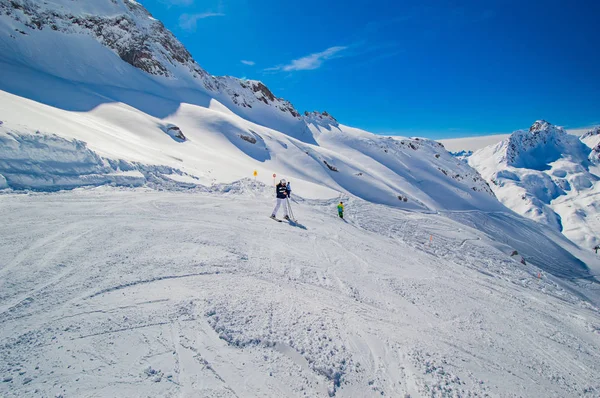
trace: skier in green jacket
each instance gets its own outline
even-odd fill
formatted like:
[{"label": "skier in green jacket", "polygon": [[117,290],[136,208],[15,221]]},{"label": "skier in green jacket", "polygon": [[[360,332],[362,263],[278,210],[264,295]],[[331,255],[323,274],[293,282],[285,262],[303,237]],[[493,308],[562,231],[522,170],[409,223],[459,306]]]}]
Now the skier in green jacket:
[{"label": "skier in green jacket", "polygon": [[343,202],[340,201],[340,202],[337,207],[338,212],[338,216],[343,219],[344,207]]}]

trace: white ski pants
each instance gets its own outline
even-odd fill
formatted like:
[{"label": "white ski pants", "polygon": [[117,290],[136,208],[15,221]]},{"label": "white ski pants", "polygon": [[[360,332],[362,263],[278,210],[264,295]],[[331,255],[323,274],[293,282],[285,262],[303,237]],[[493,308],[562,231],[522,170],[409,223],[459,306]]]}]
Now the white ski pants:
[{"label": "white ski pants", "polygon": [[277,198],[276,201],[276,205],[272,213],[272,215],[277,216],[278,211],[281,206],[283,206],[283,210],[284,216],[288,216],[288,212],[286,199]]}]

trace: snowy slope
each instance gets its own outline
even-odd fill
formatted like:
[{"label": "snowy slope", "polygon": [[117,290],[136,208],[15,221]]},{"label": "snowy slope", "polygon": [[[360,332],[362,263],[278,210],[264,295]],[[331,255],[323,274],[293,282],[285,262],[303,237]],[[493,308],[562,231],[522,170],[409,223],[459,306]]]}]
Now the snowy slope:
[{"label": "snowy slope", "polygon": [[[501,204],[480,174],[432,140],[383,137],[343,125],[326,112],[298,113],[290,103],[273,95],[261,82],[212,76],[202,69],[180,43],[137,2],[130,0],[0,0],[0,190],[0,359],[0,396],[41,396],[324,397],[411,396],[599,396],[600,323],[599,260],[551,228],[520,217]],[[270,221],[273,173],[291,180],[299,226]],[[333,211],[339,198],[347,204],[347,221],[339,220]],[[257,170],[257,181],[247,179]]]},{"label": "snowy slope", "polygon": [[600,221],[597,216],[600,205],[597,198],[600,191],[600,175],[598,167],[589,160],[594,157],[591,148],[581,141],[595,140],[593,133],[581,139],[576,136],[567,134],[562,128],[554,126],[544,121],[538,121],[528,130],[520,130],[515,132],[506,140],[478,151],[469,158],[469,164],[478,170],[489,183],[496,195],[506,206],[525,216],[550,226],[563,233],[573,241],[585,247],[591,248],[600,242]]},{"label": "snowy slope", "polygon": [[485,147],[496,144],[510,136],[507,134],[500,134],[496,135],[492,135],[472,137],[457,138],[437,140],[443,144],[446,149],[451,152],[472,151],[476,151]]},{"label": "snowy slope", "polygon": [[[287,101],[277,98],[260,82],[210,76],[199,67],[179,42],[138,4],[127,1],[63,1],[37,2],[17,0],[0,2],[5,12],[0,18],[0,58],[4,79],[0,80],[2,121],[0,140],[12,143],[0,149],[3,160],[0,171],[11,188],[49,189],[55,180],[55,189],[84,185],[97,185],[98,181],[140,185],[140,173],[146,180],[176,175],[205,184],[234,181],[258,171],[262,182],[270,182],[272,173],[293,179],[295,186],[311,197],[335,197],[339,192],[353,194],[371,201],[413,209],[472,208],[495,210],[500,208],[487,184],[476,172],[451,158],[441,146],[424,140],[405,139],[399,142],[339,125],[330,115],[314,113],[301,116]],[[82,169],[71,164],[78,156],[63,149],[83,146],[90,151]],[[175,126],[185,139],[176,139],[168,131]],[[53,152],[60,137],[66,139],[59,152]],[[124,173],[139,172],[132,178],[113,178]],[[54,158],[59,164],[50,167],[44,158]]]},{"label": "snowy slope", "polygon": [[581,136],[581,141],[583,142],[592,149],[592,151],[589,156],[589,160],[595,165],[600,164],[600,127],[597,127],[590,130]]},{"label": "snowy slope", "polygon": [[[65,98],[51,94],[59,87],[41,86],[54,91],[48,93],[31,84],[12,86],[8,79],[4,83],[10,88],[38,101],[84,111],[106,100],[136,101],[135,91],[152,92],[155,96],[188,102],[207,101],[197,91],[205,92],[227,106],[231,111],[259,124],[267,124],[297,138],[311,140],[306,136],[300,116],[289,102],[275,97],[261,82],[245,81],[236,78],[211,76],[198,65],[185,48],[161,23],[155,19],[138,2],[126,0],[101,0],[92,2],[81,0],[0,0],[0,30],[2,38],[0,45],[5,61],[14,65],[30,67],[69,81],[103,86],[103,92],[97,93],[102,97],[89,96],[82,102],[81,93],[77,97]],[[165,115],[173,109],[171,104],[159,103],[150,109],[155,113]],[[114,98],[111,88],[129,88],[127,97]],[[128,64],[146,73],[130,74]]]},{"label": "snowy slope", "polygon": [[271,189],[244,180],[211,193],[186,193],[98,188],[50,194],[7,194],[0,196],[0,247],[3,251],[0,286],[0,394],[5,397],[53,396],[152,397],[302,397],[426,397],[451,396],[596,397],[600,395],[600,292],[595,284],[580,279],[586,275],[578,260],[546,237],[543,228],[530,228],[533,223],[514,215],[515,241],[537,246],[540,263],[557,262],[565,273],[560,278],[509,255],[514,248],[490,236],[500,223],[489,222],[486,234],[463,224],[465,217],[478,224],[487,219],[484,213],[455,212],[452,217],[463,218],[459,224],[445,216],[410,212],[352,199],[348,201],[347,223],[336,218],[334,201],[303,201],[295,204],[295,211],[303,221],[303,228],[269,221]]}]

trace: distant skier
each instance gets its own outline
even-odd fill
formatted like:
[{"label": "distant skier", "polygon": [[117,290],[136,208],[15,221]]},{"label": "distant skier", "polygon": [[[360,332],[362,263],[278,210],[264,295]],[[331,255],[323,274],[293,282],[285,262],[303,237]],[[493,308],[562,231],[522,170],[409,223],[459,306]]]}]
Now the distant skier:
[{"label": "distant skier", "polygon": [[344,207],[343,202],[340,201],[340,202],[337,207],[338,212],[338,216],[343,219],[344,217]]},{"label": "distant skier", "polygon": [[288,210],[286,204],[286,200],[288,196],[289,192],[288,193],[287,183],[285,179],[281,179],[279,184],[276,185],[276,199],[277,203],[272,213],[271,218],[279,221],[276,216],[280,207],[283,205],[284,219],[289,220]]},{"label": "distant skier", "polygon": [[592,249],[595,250],[595,253],[598,254],[598,250],[600,249],[600,245],[597,245]]},{"label": "distant skier", "polygon": [[292,192],[290,183],[288,180],[287,184],[286,189],[288,197],[289,198],[291,199],[291,192]]}]

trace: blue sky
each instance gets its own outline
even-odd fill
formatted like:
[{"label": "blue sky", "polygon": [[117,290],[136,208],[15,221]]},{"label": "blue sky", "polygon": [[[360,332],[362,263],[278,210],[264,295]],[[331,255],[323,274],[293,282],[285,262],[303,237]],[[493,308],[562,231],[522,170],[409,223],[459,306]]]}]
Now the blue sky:
[{"label": "blue sky", "polygon": [[294,2],[277,0],[138,0],[181,40],[201,66],[211,73],[261,80],[278,96],[291,101],[298,110],[326,110],[344,124],[383,134],[420,135],[436,139],[508,132],[531,125],[537,118],[570,128],[580,128],[600,123],[600,1],[573,0],[519,1],[498,0],[436,1],[359,1],[339,0]]}]

